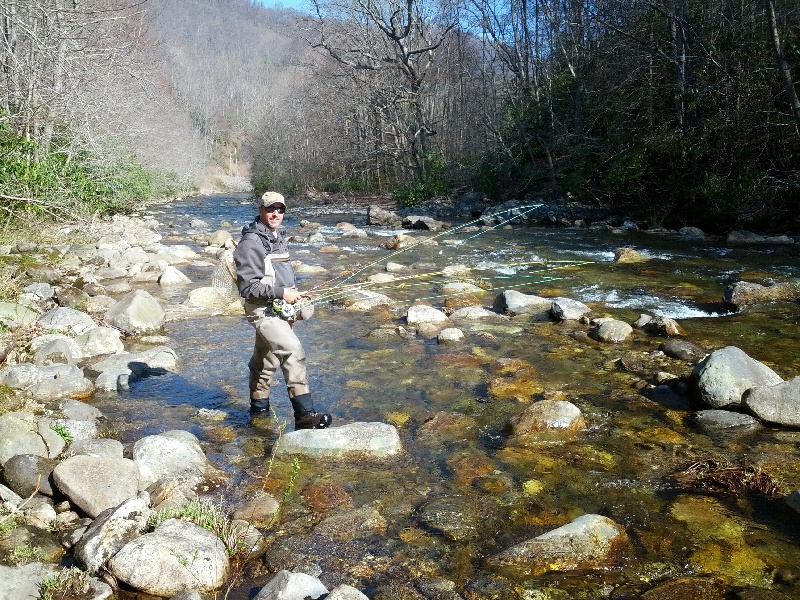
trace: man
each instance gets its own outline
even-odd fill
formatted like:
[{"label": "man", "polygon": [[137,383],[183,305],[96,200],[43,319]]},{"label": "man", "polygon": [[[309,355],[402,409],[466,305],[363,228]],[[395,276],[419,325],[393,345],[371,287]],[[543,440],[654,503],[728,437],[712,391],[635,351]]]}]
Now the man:
[{"label": "man", "polygon": [[293,408],[296,429],[320,429],[328,427],[332,421],[331,415],[315,412],[306,373],[306,356],[300,341],[293,330],[294,320],[300,317],[294,306],[309,294],[297,291],[294,272],[289,261],[288,242],[281,226],[286,208],[284,197],[276,192],[268,191],[260,198],[258,218],[242,229],[242,237],[234,253],[239,294],[244,300],[245,313],[256,331],[254,350],[248,365],[250,373],[249,386],[250,390],[251,412],[254,416],[270,412],[270,385],[279,366],[282,371]]}]

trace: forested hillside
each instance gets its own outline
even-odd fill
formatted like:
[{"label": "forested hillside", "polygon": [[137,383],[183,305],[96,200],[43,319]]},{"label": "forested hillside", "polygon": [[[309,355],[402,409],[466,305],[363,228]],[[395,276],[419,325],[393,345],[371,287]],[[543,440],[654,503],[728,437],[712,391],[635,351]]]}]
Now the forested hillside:
[{"label": "forested hillside", "polygon": [[2,4],[3,44],[0,54],[4,83],[0,120],[0,144],[4,149],[0,184],[11,211],[52,207],[46,198],[114,205],[131,197],[223,184],[225,174],[249,176],[258,189],[272,186],[291,194],[309,188],[356,193],[391,193],[407,204],[457,188],[479,189],[495,201],[513,197],[571,198],[617,209],[656,225],[696,224],[712,230],[739,227],[774,229],[798,227],[796,201],[800,196],[800,7],[794,0],[632,0],[568,1],[408,0],[309,0],[308,11],[269,9],[249,0],[87,0],[83,2],[8,0]]}]

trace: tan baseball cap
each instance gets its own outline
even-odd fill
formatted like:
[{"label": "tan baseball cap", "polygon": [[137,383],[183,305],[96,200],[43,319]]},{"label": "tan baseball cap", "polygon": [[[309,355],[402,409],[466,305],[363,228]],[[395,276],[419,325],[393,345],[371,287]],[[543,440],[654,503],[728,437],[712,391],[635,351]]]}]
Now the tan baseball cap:
[{"label": "tan baseball cap", "polygon": [[260,206],[267,207],[277,204],[284,205],[282,206],[286,207],[286,203],[283,195],[277,192],[271,191],[267,191],[262,195],[261,200]]}]

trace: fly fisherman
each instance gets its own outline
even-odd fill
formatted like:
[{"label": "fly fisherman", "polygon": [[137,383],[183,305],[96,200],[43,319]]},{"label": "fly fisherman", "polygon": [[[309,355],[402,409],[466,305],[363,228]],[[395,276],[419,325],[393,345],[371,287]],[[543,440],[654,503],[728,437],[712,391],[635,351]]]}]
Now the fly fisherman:
[{"label": "fly fisherman", "polygon": [[328,427],[332,422],[332,415],[315,412],[307,377],[305,352],[293,329],[294,321],[309,309],[298,309],[300,300],[310,295],[297,290],[294,272],[291,266],[285,230],[280,229],[286,208],[286,202],[280,193],[268,191],[260,198],[258,218],[242,229],[242,237],[234,253],[239,294],[244,300],[245,315],[256,330],[253,354],[248,364],[251,414],[255,416],[270,413],[270,385],[279,366],[282,371],[294,412],[295,429],[320,429]]}]

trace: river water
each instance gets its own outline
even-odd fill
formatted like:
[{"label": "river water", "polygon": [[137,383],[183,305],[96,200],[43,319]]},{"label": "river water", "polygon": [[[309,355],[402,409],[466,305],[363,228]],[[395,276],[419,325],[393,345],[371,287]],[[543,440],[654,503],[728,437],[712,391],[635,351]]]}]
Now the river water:
[{"label": "river water", "polygon": [[[595,312],[632,322],[642,313],[674,317],[686,331],[686,339],[711,350],[734,344],[787,379],[800,374],[799,304],[780,303],[737,314],[727,314],[721,300],[725,284],[741,279],[765,284],[800,277],[800,257],[794,246],[730,247],[721,242],[686,240],[675,235],[518,226],[475,231],[466,227],[404,252],[390,252],[381,245],[397,232],[367,227],[365,210],[328,206],[290,209],[284,224],[297,235],[302,218],[321,224],[325,245],[292,244],[293,259],[326,269],[324,273],[299,277],[304,289],[324,287],[344,270],[356,273],[343,286],[384,271],[388,261],[408,266],[415,279],[374,286],[396,303],[361,314],[328,302],[318,302],[314,318],[296,325],[308,353],[310,381],[317,407],[334,415],[334,425],[358,421],[388,421],[399,427],[405,451],[401,458],[376,463],[302,460],[293,483],[291,462],[267,460],[277,432],[250,425],[246,369],[254,332],[241,316],[221,316],[168,323],[164,328],[179,358],[178,371],[138,380],[123,395],[97,399],[124,443],[170,429],[187,429],[199,437],[210,459],[230,475],[230,484],[211,493],[212,499],[226,506],[261,488],[286,499],[274,543],[287,545],[298,569],[313,563],[328,584],[347,582],[375,597],[396,598],[386,590],[426,577],[445,577],[464,598],[603,598],[628,589],[631,597],[657,583],[685,576],[711,576],[758,599],[764,589],[800,598],[800,518],[782,500],[751,491],[732,493],[680,488],[669,476],[695,463],[714,459],[726,465],[758,468],[775,478],[785,493],[800,488],[798,431],[765,428],[736,435],[708,435],[693,425],[689,400],[674,394],[654,395],[647,390],[659,370],[686,377],[693,365],[657,355],[662,339],[637,330],[632,340],[618,345],[598,343],[581,334],[587,329],[578,323],[536,322],[523,317],[465,325],[463,341],[441,346],[434,339],[375,332],[405,326],[402,316],[412,301],[421,300],[437,307],[465,301],[463,297],[441,295],[439,270],[462,263],[487,291],[470,298],[488,307],[503,288],[546,297],[565,296],[587,303]],[[558,527],[584,513],[600,513],[625,526],[632,541],[616,567],[593,573],[532,575],[492,571],[483,559],[512,545]],[[306,492],[323,482],[346,492],[352,507],[373,506],[387,519],[388,529],[337,547],[313,548],[312,527],[325,513],[310,506]],[[153,208],[166,243],[193,244],[190,220],[203,219],[211,229],[228,228],[235,236],[254,213],[253,203],[237,196],[213,196]],[[567,399],[580,408],[589,425],[581,434],[549,436],[522,445],[507,436],[505,423],[540,398]],[[251,569],[228,590],[228,598],[248,598],[270,573]],[[628,245],[649,257],[637,265],[613,263],[614,250]],[[198,287],[209,285],[212,267],[197,263],[182,268]],[[292,422],[286,390],[277,384],[272,401],[279,418]],[[368,231],[368,238],[342,239],[335,225],[344,220]],[[216,422],[196,416],[199,408],[221,411]],[[168,301],[182,302],[186,288],[166,292]],[[626,357],[639,367],[620,369],[619,359]],[[583,262],[569,268],[562,261]]]}]

